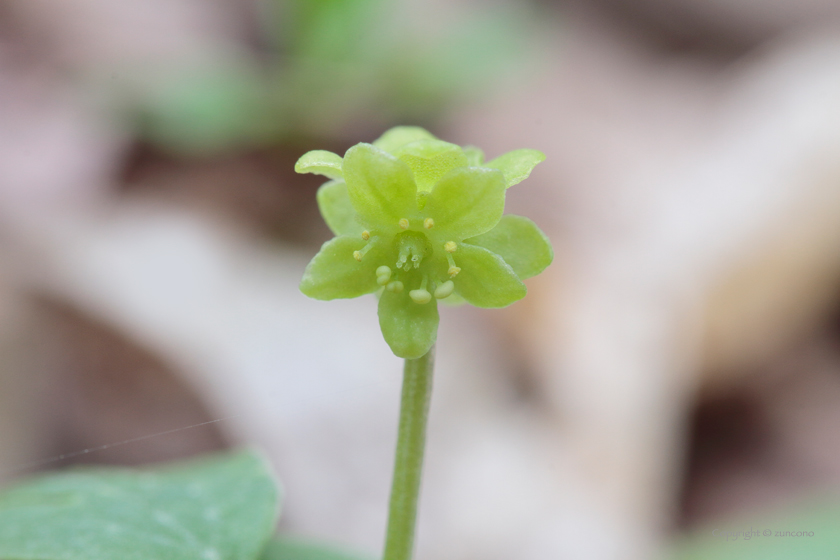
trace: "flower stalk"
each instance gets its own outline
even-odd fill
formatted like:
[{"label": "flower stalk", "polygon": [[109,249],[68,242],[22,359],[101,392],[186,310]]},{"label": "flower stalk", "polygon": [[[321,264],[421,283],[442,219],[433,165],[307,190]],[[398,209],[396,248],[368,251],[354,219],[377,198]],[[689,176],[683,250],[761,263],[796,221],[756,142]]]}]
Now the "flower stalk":
[{"label": "flower stalk", "polygon": [[425,444],[427,423],[432,386],[434,353],[434,346],[424,355],[418,359],[405,359],[398,437],[390,501],[386,540],[383,560],[410,560],[412,556]]}]

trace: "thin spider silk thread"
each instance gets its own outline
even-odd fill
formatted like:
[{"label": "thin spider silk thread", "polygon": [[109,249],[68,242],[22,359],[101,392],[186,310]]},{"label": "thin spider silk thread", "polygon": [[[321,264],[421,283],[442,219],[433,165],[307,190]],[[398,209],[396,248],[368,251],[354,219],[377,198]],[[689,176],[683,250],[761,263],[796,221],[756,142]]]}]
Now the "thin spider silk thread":
[{"label": "thin spider silk thread", "polygon": [[[0,476],[21,473],[60,461],[133,443],[203,426],[209,425],[242,416],[241,414],[223,417],[199,423],[145,435],[72,452],[65,453],[19,465],[0,471]],[[353,387],[349,387],[343,390],[329,393],[328,396],[332,397],[376,386],[381,386],[387,384],[394,385],[397,381],[390,380],[388,381],[381,381]]]},{"label": "thin spider silk thread", "polygon": [[241,416],[235,415],[220,418],[195,424],[164,431],[124,440],[78,451],[57,455],[49,458],[35,461],[21,465],[8,470],[0,471],[3,475],[23,472],[53,463],[87,454],[137,442],[182,431],[212,424]]}]

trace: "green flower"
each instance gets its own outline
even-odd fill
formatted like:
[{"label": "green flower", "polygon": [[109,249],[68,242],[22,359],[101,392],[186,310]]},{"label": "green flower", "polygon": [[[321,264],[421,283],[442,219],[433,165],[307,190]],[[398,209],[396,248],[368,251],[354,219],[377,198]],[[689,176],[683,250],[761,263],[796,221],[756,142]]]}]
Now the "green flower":
[{"label": "green flower", "polygon": [[524,180],[545,156],[536,150],[515,150],[486,163],[482,151],[473,147],[464,148],[438,139],[419,127],[395,127],[372,144],[360,143],[350,148],[343,158],[328,151],[310,151],[301,157],[294,168],[299,173],[317,173],[332,179],[318,190],[317,199],[324,220],[337,237],[325,243],[307,267],[300,288],[305,295],[318,299],[352,298],[379,291],[379,321],[385,340],[398,357],[417,358],[425,354],[435,342],[439,318],[436,300],[464,301],[481,308],[501,308],[525,297],[526,288],[522,281],[539,273],[552,262],[553,252],[546,236],[526,217],[503,215],[506,189]]}]

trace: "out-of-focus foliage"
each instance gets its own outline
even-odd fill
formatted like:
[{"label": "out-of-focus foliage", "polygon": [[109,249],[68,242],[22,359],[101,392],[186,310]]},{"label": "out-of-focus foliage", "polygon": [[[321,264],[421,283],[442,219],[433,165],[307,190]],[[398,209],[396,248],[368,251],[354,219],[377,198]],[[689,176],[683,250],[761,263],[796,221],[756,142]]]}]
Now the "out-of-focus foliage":
[{"label": "out-of-focus foliage", "polygon": [[143,470],[119,468],[78,468],[62,473],[41,476],[4,490],[0,495],[0,558],[26,560],[225,560],[363,560],[358,556],[343,553],[329,546],[281,537],[268,542],[275,528],[281,501],[280,490],[269,465],[261,455],[246,451]]},{"label": "out-of-focus foliage", "polygon": [[141,471],[118,468],[79,469],[41,477],[4,491],[0,496],[0,558],[23,560],[118,560],[130,558],[138,560],[251,560],[259,555],[274,530],[278,511],[279,493],[269,465],[262,457],[251,452],[243,452],[150,471]]},{"label": "out-of-focus foliage", "polygon": [[150,89],[155,93],[138,101],[140,129],[148,139],[175,152],[202,153],[239,146],[265,145],[300,137],[331,137],[355,122],[386,124],[395,120],[423,120],[463,94],[475,93],[513,68],[513,63],[522,59],[527,16],[521,9],[503,8],[487,3],[480,12],[472,12],[469,17],[446,21],[435,32],[424,32],[397,10],[402,4],[376,0],[266,0],[262,33],[268,52],[258,60],[230,60],[180,74]]},{"label": "out-of-focus foliage", "polygon": [[334,549],[325,545],[318,545],[296,539],[279,538],[269,543],[260,560],[366,560],[366,557],[348,554]]}]

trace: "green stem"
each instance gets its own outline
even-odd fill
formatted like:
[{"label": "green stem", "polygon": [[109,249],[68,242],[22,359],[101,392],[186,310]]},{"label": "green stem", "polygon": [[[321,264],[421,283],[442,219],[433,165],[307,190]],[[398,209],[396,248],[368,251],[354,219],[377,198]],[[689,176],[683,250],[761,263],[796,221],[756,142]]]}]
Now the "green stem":
[{"label": "green stem", "polygon": [[426,436],[426,429],[432,385],[434,353],[434,347],[421,358],[405,360],[399,427],[394,474],[391,493],[387,533],[383,560],[410,560],[412,556],[420,483]]}]

